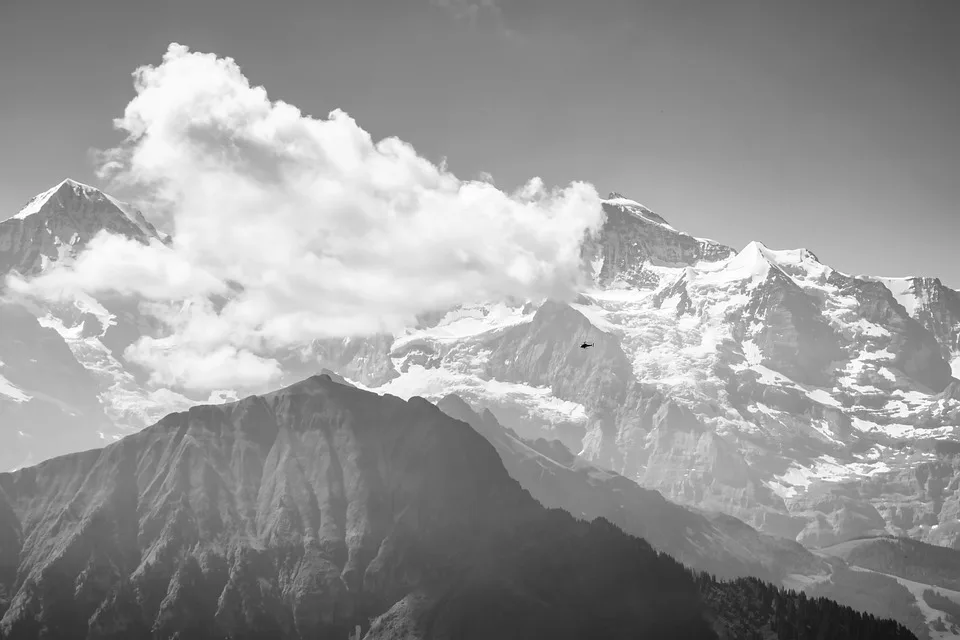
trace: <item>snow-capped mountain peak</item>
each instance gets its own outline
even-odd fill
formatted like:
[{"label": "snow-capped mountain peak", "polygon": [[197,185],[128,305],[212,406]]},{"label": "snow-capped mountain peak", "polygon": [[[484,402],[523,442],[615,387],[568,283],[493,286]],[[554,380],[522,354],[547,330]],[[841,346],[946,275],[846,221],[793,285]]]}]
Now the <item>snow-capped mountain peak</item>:
[{"label": "snow-capped mountain peak", "polygon": [[662,217],[637,201],[627,198],[616,192],[611,192],[607,199],[603,200],[601,204],[611,207],[615,207],[636,217],[648,223],[652,223],[658,225],[675,232],[680,233]]},{"label": "snow-capped mountain peak", "polygon": [[95,188],[78,182],[69,178],[62,181],[53,187],[35,196],[17,213],[10,218],[23,220],[30,216],[38,213],[46,206],[48,202],[64,189],[89,193],[98,192]]},{"label": "snow-capped mountain peak", "polygon": [[737,281],[750,280],[757,282],[766,279],[771,265],[776,263],[768,256],[769,250],[759,242],[750,242],[746,247],[734,256],[723,262],[703,265],[699,268],[691,268],[687,270],[689,278],[692,274],[700,285],[709,285],[713,286]]},{"label": "snow-capped mountain peak", "polygon": [[70,212],[77,200],[84,200],[97,203],[110,203],[119,209],[136,224],[146,227],[150,225],[139,211],[135,209],[130,205],[117,200],[96,187],[68,178],[35,196],[19,211],[9,219],[24,220],[34,215],[42,213],[57,213]]},{"label": "snow-capped mountain peak", "polygon": [[[25,220],[36,215],[67,215],[75,217],[90,217],[109,218],[118,212],[139,228],[142,234],[160,239],[161,235],[146,219],[140,211],[127,203],[119,201],[95,187],[67,178],[51,188],[33,197],[20,211],[9,219],[14,220]],[[88,205],[100,205],[92,207]]]},{"label": "snow-capped mountain peak", "polygon": [[750,280],[757,283],[766,279],[772,268],[784,276],[793,280],[797,285],[802,287],[809,283],[823,282],[833,270],[821,263],[814,253],[804,248],[785,250],[774,250],[758,241],[751,241],[741,251],[724,261],[699,265],[694,269],[689,269],[688,278],[697,278],[701,284],[715,285]]},{"label": "snow-capped mountain peak", "polygon": [[613,191],[602,203],[607,216],[598,239],[586,242],[583,248],[584,264],[592,273],[595,282],[601,286],[636,287],[643,289],[656,289],[660,283],[664,268],[693,266],[704,262],[711,263],[723,260],[735,254],[732,249],[710,240],[697,238],[676,229],[663,218],[638,202]]},{"label": "snow-capped mountain peak", "polygon": [[35,196],[16,214],[0,223],[0,273],[16,270],[23,274],[31,274],[42,270],[47,263],[58,261],[66,255],[74,253],[83,247],[100,231],[107,231],[141,242],[156,240],[167,243],[170,239],[154,227],[139,210],[108,195],[96,188],[71,179],[65,179],[53,187]]},{"label": "snow-capped mountain peak", "polygon": [[617,192],[611,192],[603,202],[605,204],[627,208],[635,208],[648,211],[650,210],[637,201],[625,197],[621,194]]}]

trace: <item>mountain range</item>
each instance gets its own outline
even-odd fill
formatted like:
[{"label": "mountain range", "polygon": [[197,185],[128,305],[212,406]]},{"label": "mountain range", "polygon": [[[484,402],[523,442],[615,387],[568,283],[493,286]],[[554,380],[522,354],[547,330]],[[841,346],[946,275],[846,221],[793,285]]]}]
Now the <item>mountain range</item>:
[{"label": "mountain range", "polygon": [[[883,278],[843,274],[821,263],[810,250],[773,250],[755,241],[740,251],[682,232],[636,201],[612,193],[602,204],[607,218],[599,235],[583,244],[583,266],[592,281],[574,301],[514,301],[440,309],[398,334],[310,342],[284,361],[285,385],[325,369],[359,389],[405,398],[426,398],[491,441],[510,475],[542,503],[588,519],[603,518],[691,566],[724,577],[752,576],[839,600],[861,610],[881,607],[923,637],[949,637],[960,597],[950,584],[935,582],[921,557],[960,550],[960,445],[957,428],[960,400],[960,294],[931,278]],[[0,428],[4,441],[0,469],[19,469],[59,455],[106,445],[191,406],[237,399],[237,390],[226,389],[204,397],[151,384],[146,373],[123,356],[129,344],[159,329],[128,298],[80,296],[58,304],[17,299],[0,303]],[[77,254],[102,229],[142,242],[174,243],[135,208],[89,186],[67,180],[32,199],[22,211],[0,224],[0,274],[34,275]],[[892,540],[906,539],[904,566],[873,562]]]},{"label": "mountain range", "polygon": [[561,509],[545,509],[508,474],[494,448],[468,424],[450,417],[422,398],[402,399],[360,390],[320,375],[267,395],[170,414],[156,424],[106,447],[60,457],[13,473],[0,474],[0,632],[5,639],[283,639],[364,637],[368,640],[410,638],[691,638],[778,637],[915,638],[904,626],[754,581],[719,583],[705,573],[697,575],[601,518],[580,521]]}]

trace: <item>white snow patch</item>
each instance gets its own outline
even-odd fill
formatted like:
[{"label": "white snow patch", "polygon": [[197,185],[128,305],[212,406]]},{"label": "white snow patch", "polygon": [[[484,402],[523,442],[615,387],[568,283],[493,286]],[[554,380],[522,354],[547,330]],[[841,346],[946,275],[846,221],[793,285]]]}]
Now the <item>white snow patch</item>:
[{"label": "white snow patch", "polygon": [[857,474],[865,476],[870,476],[891,471],[891,467],[881,460],[868,463],[851,463],[847,465],[850,470]]},{"label": "white snow patch", "polygon": [[482,380],[474,376],[440,368],[427,369],[419,365],[412,365],[406,372],[375,389],[376,393],[393,395],[403,399],[418,396],[431,400],[438,400],[450,393],[499,404],[522,406],[536,417],[550,424],[571,423],[586,424],[587,418],[585,407],[581,404],[556,398],[548,387],[539,388],[528,385],[494,380]]},{"label": "white snow patch", "polygon": [[597,302],[626,303],[640,303],[648,301],[654,293],[652,290],[643,290],[632,288],[612,288],[608,289],[591,289],[585,292],[586,296]]},{"label": "white snow patch", "polygon": [[878,371],[881,376],[888,380],[892,382],[896,382],[896,377],[895,373],[886,367],[880,367]]},{"label": "white snow patch", "polygon": [[594,305],[587,305],[570,303],[569,306],[584,315],[594,327],[605,333],[617,333],[619,329],[616,325],[608,321],[606,318],[607,313],[601,308]]},{"label": "white snow patch", "polygon": [[513,307],[501,303],[490,305],[476,305],[466,306],[449,312],[433,327],[417,330],[407,330],[405,334],[397,335],[391,350],[395,351],[416,340],[431,340],[443,343],[451,343],[470,338],[475,338],[489,332],[505,329],[532,321],[534,313],[524,313],[522,307]]},{"label": "white snow patch", "polygon": [[748,364],[752,367],[760,366],[762,359],[762,355],[760,349],[752,340],[744,341],[742,345],[744,356]]},{"label": "white snow patch", "polygon": [[763,365],[758,365],[751,366],[750,369],[759,374],[760,382],[766,385],[775,386],[781,384],[788,384],[793,386],[793,383],[788,378],[777,372]]},{"label": "white snow patch", "polygon": [[105,334],[109,327],[117,324],[115,316],[108,311],[99,302],[89,295],[84,293],[80,293],[75,297],[74,304],[81,313],[88,313],[95,316],[102,326],[101,337]]},{"label": "white snow patch", "polygon": [[878,430],[880,426],[875,423],[865,420],[857,416],[853,416],[851,419],[851,424],[853,428],[863,432],[868,432]]},{"label": "white snow patch", "polygon": [[923,405],[927,403],[929,398],[928,395],[918,391],[908,391],[906,392],[898,389],[893,391],[891,395],[902,397],[905,402],[917,405]]},{"label": "white snow patch", "polygon": [[868,361],[875,360],[893,360],[897,357],[885,347],[884,349],[873,352],[867,352],[865,351],[860,353],[859,359]]},{"label": "white snow patch", "polygon": [[810,399],[822,404],[834,407],[841,408],[842,404],[835,399],[824,389],[814,389],[806,391],[806,394]]},{"label": "white snow patch", "polygon": [[862,334],[869,337],[886,337],[890,335],[888,330],[876,324],[861,318],[853,322],[849,322],[848,325],[858,330]]},{"label": "white snow patch", "polygon": [[811,420],[810,425],[814,430],[830,442],[841,445],[845,444],[835,436],[825,420]]},{"label": "white snow patch", "polygon": [[608,204],[614,206],[629,208],[638,208],[647,209],[637,201],[622,197],[617,197],[615,198],[607,199],[602,201],[603,204]]},{"label": "white snow patch", "polygon": [[771,487],[776,487],[775,492],[779,488],[778,493],[782,492],[787,497],[791,497],[797,494],[795,487],[799,486],[806,489],[817,479],[815,473],[809,468],[793,463],[784,474],[774,477],[770,483]]},{"label": "white snow patch", "polygon": [[599,255],[591,261],[591,272],[593,281],[596,281],[600,276],[605,260],[603,255]]},{"label": "white snow patch", "polygon": [[32,397],[11,382],[2,375],[0,375],[0,394],[18,403],[29,401]]},{"label": "white snow patch", "polygon": [[10,218],[22,220],[29,216],[39,212],[52,196],[60,187],[64,183],[62,182],[55,186],[35,196],[17,213]]},{"label": "white snow patch", "polygon": [[853,428],[863,432],[872,432],[881,433],[895,439],[907,439],[927,437],[947,437],[960,435],[960,426],[955,425],[930,428],[917,428],[911,425],[894,423],[881,425],[853,415],[851,421]]},{"label": "white snow patch", "polygon": [[698,287],[717,287],[743,281],[750,280],[753,285],[764,281],[769,273],[770,263],[765,255],[762,245],[757,242],[751,242],[739,253],[729,259],[701,269],[688,269],[688,274],[692,275]]},{"label": "white snow patch", "polygon": [[917,297],[914,291],[914,278],[876,278],[891,292],[893,296],[905,309],[910,316],[914,317],[917,309],[918,303]]}]

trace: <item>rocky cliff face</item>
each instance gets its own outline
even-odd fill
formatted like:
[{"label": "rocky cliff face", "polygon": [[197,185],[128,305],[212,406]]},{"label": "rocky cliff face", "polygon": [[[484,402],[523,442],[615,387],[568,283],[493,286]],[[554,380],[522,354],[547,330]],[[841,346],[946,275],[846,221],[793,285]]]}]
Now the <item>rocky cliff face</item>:
[{"label": "rocky cliff face", "polygon": [[[888,288],[907,314],[919,321],[923,326],[937,341],[940,346],[943,358],[952,363],[960,364],[960,293],[946,286],[937,278],[915,278],[892,278],[880,279],[881,283]],[[960,371],[960,366],[954,372]]]},{"label": "rocky cliff face", "polygon": [[585,264],[593,273],[599,283],[605,286],[620,285],[643,288],[655,288],[660,284],[662,275],[657,267],[676,267],[691,266],[701,262],[714,262],[731,257],[735,252],[731,249],[713,241],[696,238],[676,230],[661,217],[643,206],[616,193],[612,193],[603,204],[606,220],[597,239],[586,243],[583,252]]}]

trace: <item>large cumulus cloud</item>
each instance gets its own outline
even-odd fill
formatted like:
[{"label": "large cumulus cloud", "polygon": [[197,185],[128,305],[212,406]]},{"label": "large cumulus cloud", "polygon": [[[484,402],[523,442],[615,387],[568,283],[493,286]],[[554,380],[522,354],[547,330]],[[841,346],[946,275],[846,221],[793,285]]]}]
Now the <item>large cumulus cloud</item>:
[{"label": "large cumulus cloud", "polygon": [[[595,188],[578,182],[561,189],[547,189],[537,177],[513,193],[506,193],[487,181],[465,181],[418,155],[412,146],[394,137],[376,141],[343,111],[333,111],[325,120],[307,116],[291,104],[270,100],[263,87],[252,86],[234,61],[171,44],[160,65],[140,67],[135,73],[136,96],[114,124],[127,134],[123,144],[107,153],[103,171],[113,180],[143,189],[172,218],[174,241],[170,247],[141,245],[119,238],[101,238],[68,269],[57,270],[28,284],[35,292],[75,290],[138,293],[150,301],[146,309],[164,321],[170,332],[165,338],[145,338],[129,348],[127,356],[151,368],[156,382],[198,389],[265,383],[280,373],[270,351],[318,337],[357,335],[396,329],[412,321],[416,314],[465,302],[519,298],[568,297],[581,279],[580,248],[585,234],[597,231],[604,216]],[[226,296],[228,302],[213,303],[210,296]]]}]

